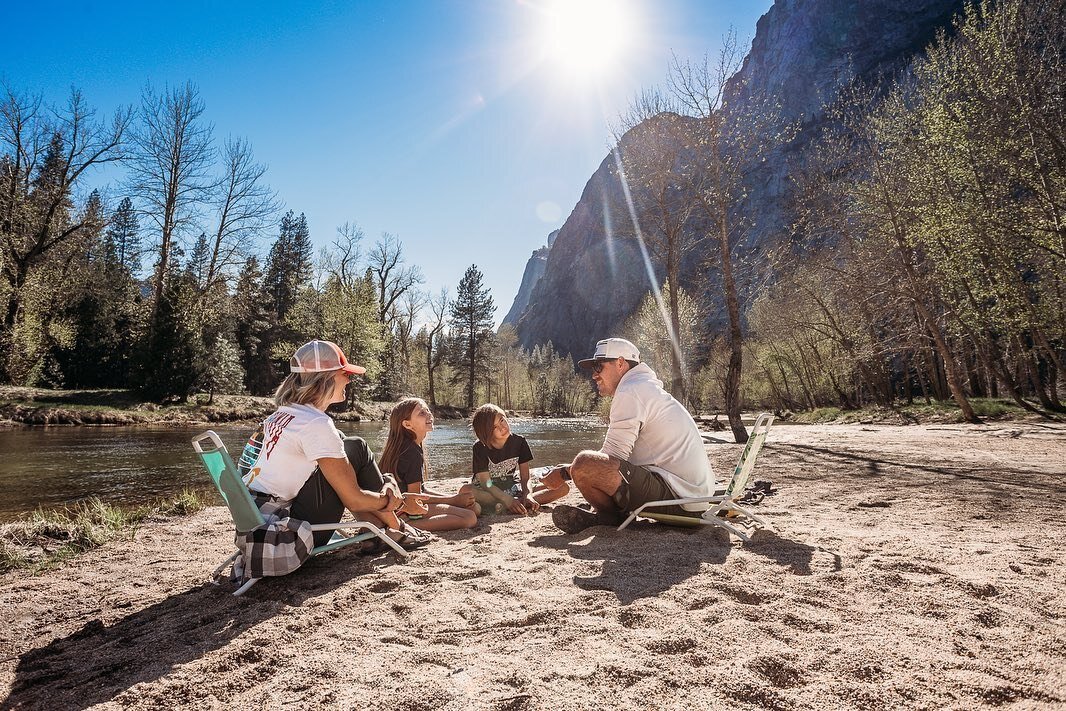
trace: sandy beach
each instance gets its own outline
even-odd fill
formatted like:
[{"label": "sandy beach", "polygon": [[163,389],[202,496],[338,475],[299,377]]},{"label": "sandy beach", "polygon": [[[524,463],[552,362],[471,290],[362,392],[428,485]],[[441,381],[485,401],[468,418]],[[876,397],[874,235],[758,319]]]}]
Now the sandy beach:
[{"label": "sandy beach", "polygon": [[[974,426],[774,426],[758,466],[757,478],[772,479],[780,492],[757,507],[776,526],[745,544],[709,527],[690,531],[642,521],[621,532],[601,526],[568,536],[553,527],[550,516],[484,518],[476,530],[441,534],[440,540],[402,560],[393,555],[369,557],[347,550],[317,558],[289,577],[264,580],[241,599],[231,597],[232,585],[210,586],[206,576],[231,550],[232,534],[222,507],[143,526],[132,539],[106,545],[40,577],[16,571],[0,578],[0,708],[236,708],[289,706],[414,711],[449,709],[819,709],[1062,708],[1066,701],[1066,426],[1038,421]],[[706,447],[720,480],[730,475],[741,446],[712,442]]]}]

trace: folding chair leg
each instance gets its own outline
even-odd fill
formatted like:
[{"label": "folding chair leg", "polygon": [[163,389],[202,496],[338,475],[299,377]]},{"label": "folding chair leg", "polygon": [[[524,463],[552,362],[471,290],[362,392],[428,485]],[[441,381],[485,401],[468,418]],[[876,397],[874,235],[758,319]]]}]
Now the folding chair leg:
[{"label": "folding chair leg", "polygon": [[750,537],[746,531],[726,520],[715,517],[711,519],[702,519],[706,524],[723,528],[740,538],[746,542],[750,541]]},{"label": "folding chair leg", "polygon": [[240,551],[234,553],[219,565],[212,573],[211,577],[212,583],[217,585],[217,580],[223,570],[235,560],[240,555]]},{"label": "folding chair leg", "polygon": [[261,579],[257,578],[253,578],[248,581],[242,585],[235,591],[231,594],[234,596],[240,596],[254,585]]}]

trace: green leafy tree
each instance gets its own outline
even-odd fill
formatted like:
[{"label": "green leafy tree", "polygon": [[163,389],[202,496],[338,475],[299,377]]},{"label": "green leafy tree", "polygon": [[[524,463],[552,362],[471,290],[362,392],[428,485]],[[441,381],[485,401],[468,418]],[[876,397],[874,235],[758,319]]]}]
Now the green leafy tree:
[{"label": "green leafy tree", "polygon": [[236,345],[222,334],[218,334],[205,355],[204,362],[205,368],[200,383],[200,387],[209,393],[208,404],[212,404],[215,392],[233,394],[244,392],[243,382],[245,375],[240,359],[240,352]]},{"label": "green leafy tree", "polygon": [[[38,356],[37,349],[48,337],[40,328],[49,324],[50,316],[26,308],[31,300],[38,308],[54,303],[47,291],[79,246],[83,248],[99,228],[98,214],[72,211],[72,197],[94,168],[123,158],[123,143],[132,118],[129,110],[118,111],[110,123],[98,122],[79,91],[73,89],[65,107],[45,108],[40,98],[18,95],[5,86],[0,99],[0,298],[0,377],[18,381]],[[46,293],[33,293],[41,287]]]}]

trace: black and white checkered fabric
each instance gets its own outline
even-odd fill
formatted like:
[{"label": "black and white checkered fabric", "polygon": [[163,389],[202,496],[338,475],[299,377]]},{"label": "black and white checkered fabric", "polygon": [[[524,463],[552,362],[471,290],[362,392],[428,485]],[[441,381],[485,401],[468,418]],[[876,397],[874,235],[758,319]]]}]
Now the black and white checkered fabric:
[{"label": "black and white checkered fabric", "polygon": [[234,542],[241,551],[233,566],[233,578],[242,582],[263,577],[285,575],[297,569],[310,557],[314,544],[310,523],[289,517],[291,503],[268,495],[252,492],[256,503],[266,520],[265,524],[243,534],[238,532]]}]

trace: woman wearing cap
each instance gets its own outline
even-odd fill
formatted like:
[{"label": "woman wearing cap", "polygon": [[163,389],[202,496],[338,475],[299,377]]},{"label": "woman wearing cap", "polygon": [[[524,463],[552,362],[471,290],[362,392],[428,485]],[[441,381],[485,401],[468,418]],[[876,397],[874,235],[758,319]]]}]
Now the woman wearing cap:
[{"label": "woman wearing cap", "polygon": [[[363,367],[349,363],[340,348],[332,342],[316,340],[299,347],[290,361],[290,373],[277,389],[274,398],[279,409],[264,421],[261,432],[250,441],[241,460],[241,474],[260,508],[269,502],[291,502],[290,513],[293,518],[314,524],[339,522],[346,507],[358,518],[385,526],[399,543],[409,548],[428,542],[430,536],[400,521],[396,514],[401,508],[413,513],[426,513],[426,508],[413,498],[406,502],[394,486],[386,486],[369,449],[361,438],[343,436],[325,411],[329,404],[344,401],[346,387],[352,375],[366,373]],[[330,539],[331,531],[315,532],[315,545],[322,545]]]}]

